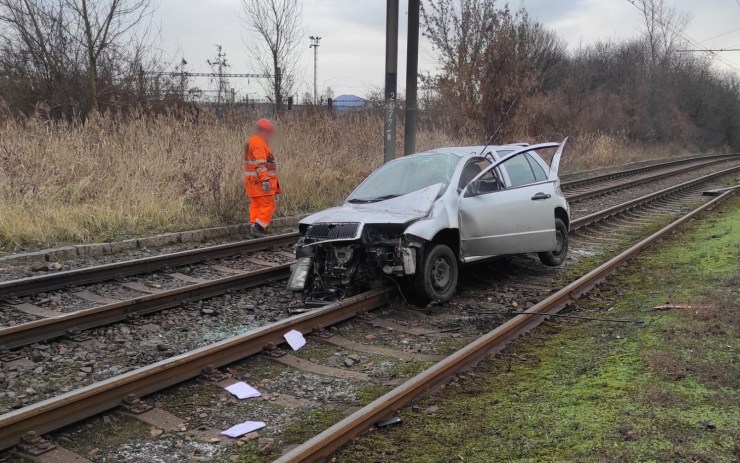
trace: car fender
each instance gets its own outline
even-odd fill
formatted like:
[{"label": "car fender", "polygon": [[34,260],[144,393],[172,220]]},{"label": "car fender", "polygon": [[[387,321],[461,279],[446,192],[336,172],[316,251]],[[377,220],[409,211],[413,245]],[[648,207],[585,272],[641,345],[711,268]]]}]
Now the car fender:
[{"label": "car fender", "polygon": [[412,235],[431,242],[440,230],[452,228],[458,228],[458,218],[456,213],[450,213],[442,197],[435,203],[427,217],[420,219],[414,222],[405,230],[405,234]]}]

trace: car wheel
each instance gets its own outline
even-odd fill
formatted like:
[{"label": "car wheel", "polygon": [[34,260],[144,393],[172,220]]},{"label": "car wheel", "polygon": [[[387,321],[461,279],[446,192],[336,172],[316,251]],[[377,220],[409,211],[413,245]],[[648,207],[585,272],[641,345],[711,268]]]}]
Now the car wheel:
[{"label": "car wheel", "polygon": [[567,228],[562,220],[556,217],[555,223],[557,247],[556,250],[549,252],[540,252],[538,255],[542,263],[548,266],[559,266],[563,264],[567,257],[569,242],[568,232]]},{"label": "car wheel", "polygon": [[414,281],[415,292],[421,302],[437,301],[442,302],[449,300],[453,295],[456,289],[458,274],[458,262],[456,256],[448,246],[441,244],[430,244],[425,248],[424,257],[420,266],[418,266],[416,275]]}]

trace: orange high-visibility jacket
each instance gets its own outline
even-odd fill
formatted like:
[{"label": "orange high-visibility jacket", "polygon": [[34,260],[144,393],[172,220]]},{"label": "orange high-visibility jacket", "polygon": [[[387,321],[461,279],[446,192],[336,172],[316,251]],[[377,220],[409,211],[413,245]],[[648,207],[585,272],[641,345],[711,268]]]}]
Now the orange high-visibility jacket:
[{"label": "orange high-visibility jacket", "polygon": [[[245,146],[244,154],[245,168],[245,186],[246,192],[249,197],[265,196],[271,195],[280,194],[280,188],[277,176],[277,167],[272,152],[267,143],[263,138],[258,135],[254,135],[250,137]],[[270,187],[269,191],[264,191],[263,182],[268,179]]]}]

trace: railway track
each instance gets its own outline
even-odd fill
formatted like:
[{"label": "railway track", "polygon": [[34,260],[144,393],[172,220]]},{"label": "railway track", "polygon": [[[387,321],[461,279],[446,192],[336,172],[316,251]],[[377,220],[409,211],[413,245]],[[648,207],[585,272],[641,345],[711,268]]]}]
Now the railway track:
[{"label": "railway track", "polygon": [[[26,407],[0,416],[0,449],[16,444],[26,431],[45,433],[119,405],[124,397],[130,394],[143,396],[199,375],[204,367],[227,365],[263,350],[266,345],[279,343],[287,329],[297,329],[303,333],[330,326],[386,304],[388,291],[376,291],[316,311],[285,319],[233,338],[162,361]],[[573,227],[588,240],[590,230],[619,215],[638,210],[643,220],[652,209],[659,214],[680,204],[683,198],[692,197],[701,185],[723,176],[737,172],[740,168],[734,167],[688,182],[683,183],[606,209],[574,221]]]},{"label": "railway track", "polygon": [[364,407],[277,459],[274,463],[308,463],[321,461],[350,440],[370,430],[383,421],[393,416],[395,412],[415,399],[446,382],[456,374],[474,365],[484,357],[499,352],[516,338],[540,325],[547,317],[537,315],[557,314],[570,303],[593,288],[631,258],[680,226],[734,193],[726,192],[720,196],[687,214],[651,235],[530,308],[524,314],[518,315],[380,397]]},{"label": "railway track", "polygon": [[[732,159],[736,155],[711,156],[709,159],[689,162],[668,163],[668,165],[661,165],[662,172],[651,173],[656,169],[642,170],[646,168],[629,171],[627,175],[623,173],[600,176],[564,184],[562,188],[570,203],[581,201],[598,196],[603,195],[672,177],[700,168],[712,166],[724,163]],[[672,168],[679,165],[685,167]],[[626,177],[631,180],[622,181]]]},{"label": "railway track", "polygon": [[563,191],[572,190],[580,190],[586,188],[593,184],[599,184],[626,177],[630,177],[663,169],[676,167],[699,162],[710,161],[708,162],[726,160],[738,156],[737,152],[736,153],[724,154],[695,157],[678,160],[668,161],[648,166],[644,166],[600,175],[591,176],[580,179],[567,182],[562,185]]},{"label": "railway track", "polygon": [[[230,291],[255,287],[287,278],[289,274],[289,263],[261,269],[189,285],[174,289],[59,315],[52,316],[0,329],[0,349],[10,349],[57,337],[76,333],[83,330],[125,320],[174,307],[190,301],[214,297]],[[573,220],[571,228],[576,231],[598,223],[608,218],[644,204],[693,187],[739,169],[736,167],[727,169],[648,194]],[[238,247],[250,246],[250,251],[269,245],[279,245],[294,240],[290,235],[280,235],[273,239],[253,240],[259,243],[240,242]],[[123,263],[125,268],[131,269],[145,265],[157,265],[169,256],[161,256],[153,264],[148,258],[146,264],[141,264],[136,261]],[[174,256],[181,262],[189,262],[194,258],[191,250]],[[218,246],[216,252],[220,254],[233,251],[234,245]],[[198,256],[204,251],[199,249]]]},{"label": "railway track", "polygon": [[[291,246],[298,237],[298,233],[287,233],[259,239],[246,240],[143,258],[92,266],[8,281],[0,281],[0,301],[6,301],[21,297],[55,290],[82,286],[100,282],[119,279],[123,277],[168,269],[246,253],[252,253],[271,248]],[[610,193],[688,172],[703,167],[707,167],[740,158],[734,154],[727,154],[672,161],[650,166],[563,183],[561,186],[570,201],[579,201],[589,198]],[[667,171],[621,183],[619,179],[666,169]],[[688,164],[688,166],[678,169],[673,167]]]}]

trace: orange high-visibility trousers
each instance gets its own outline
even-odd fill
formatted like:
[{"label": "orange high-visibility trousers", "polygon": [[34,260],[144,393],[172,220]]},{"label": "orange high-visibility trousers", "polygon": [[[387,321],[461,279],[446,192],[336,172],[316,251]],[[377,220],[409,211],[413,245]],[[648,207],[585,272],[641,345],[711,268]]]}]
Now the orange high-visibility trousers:
[{"label": "orange high-visibility trousers", "polygon": [[276,208],[275,197],[274,195],[268,195],[266,196],[250,196],[250,222],[258,224],[263,228],[268,228]]}]

